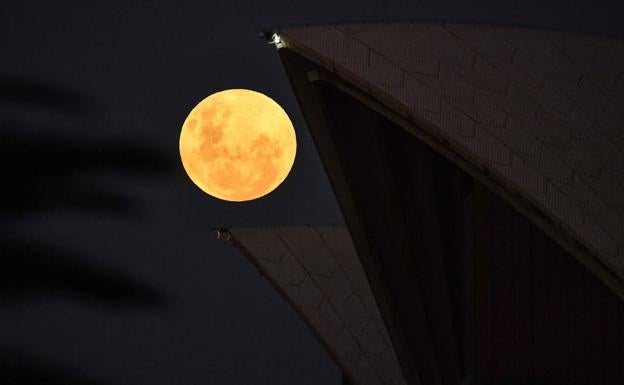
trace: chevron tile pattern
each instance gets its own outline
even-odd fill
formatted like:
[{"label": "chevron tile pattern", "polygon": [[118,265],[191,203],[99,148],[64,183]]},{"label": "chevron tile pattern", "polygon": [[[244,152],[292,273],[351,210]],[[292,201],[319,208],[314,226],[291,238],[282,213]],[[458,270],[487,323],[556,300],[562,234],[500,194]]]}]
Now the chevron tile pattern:
[{"label": "chevron tile pattern", "polygon": [[624,41],[615,39],[549,31],[474,25],[423,24],[365,24],[296,28],[279,31],[287,46],[341,76],[398,111],[407,111],[416,121],[429,123],[427,129],[447,139],[451,148],[470,157],[482,169],[505,183],[542,210],[587,247],[624,280]]},{"label": "chevron tile pattern", "polygon": [[228,230],[235,242],[256,264],[261,271],[273,282],[308,323],[356,385],[402,385],[406,384],[391,341],[348,231],[344,226],[329,227],[297,227],[233,228]]}]

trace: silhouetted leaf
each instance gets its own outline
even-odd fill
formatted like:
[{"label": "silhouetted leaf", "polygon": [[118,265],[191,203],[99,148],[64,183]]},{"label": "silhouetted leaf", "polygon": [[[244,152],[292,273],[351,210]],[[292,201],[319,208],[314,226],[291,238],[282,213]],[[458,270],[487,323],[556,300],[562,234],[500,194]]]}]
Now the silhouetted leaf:
[{"label": "silhouetted leaf", "polygon": [[138,213],[138,204],[125,194],[94,187],[85,186],[84,180],[79,186],[75,182],[76,178],[96,173],[133,174],[142,177],[159,175],[168,170],[168,163],[158,152],[145,146],[124,141],[104,141],[98,142],[59,137],[50,134],[28,135],[18,129],[16,121],[0,121],[0,164],[6,165],[0,169],[0,178],[3,187],[0,191],[0,212],[4,213],[4,217],[21,215],[34,210],[56,207],[76,208],[82,210],[96,210],[128,215]]},{"label": "silhouetted leaf", "polygon": [[59,86],[37,82],[22,77],[14,76],[8,76],[0,78],[0,105],[18,106],[25,107],[33,107],[60,110],[76,113],[84,112],[93,109],[93,103],[82,95],[78,93]]},{"label": "silhouetted leaf", "polygon": [[102,381],[79,374],[72,373],[67,369],[62,369],[51,363],[36,359],[26,357],[20,354],[0,355],[0,383],[4,385],[110,385]]},{"label": "silhouetted leaf", "polygon": [[118,306],[156,306],[164,304],[164,295],[136,281],[122,272],[110,267],[89,265],[82,262],[80,257],[66,250],[62,250],[45,244],[22,240],[0,240],[0,249],[2,253],[0,260],[0,303],[22,302],[26,299],[44,295],[75,295],[89,301]]}]

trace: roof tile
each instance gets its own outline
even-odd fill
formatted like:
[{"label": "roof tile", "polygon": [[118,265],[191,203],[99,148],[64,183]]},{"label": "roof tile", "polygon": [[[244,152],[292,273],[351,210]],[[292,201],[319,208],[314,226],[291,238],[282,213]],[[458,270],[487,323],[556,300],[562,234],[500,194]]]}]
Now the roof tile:
[{"label": "roof tile", "polygon": [[469,116],[478,123],[489,126],[504,126],[508,115],[497,105],[493,102],[478,89],[475,94],[473,102],[463,102],[459,101],[454,103],[457,108]]},{"label": "roof tile", "polygon": [[355,338],[365,354],[370,355],[380,356],[388,347],[384,339],[377,329],[376,325],[371,322],[367,326],[360,330],[354,330],[353,333]]},{"label": "roof tile", "polygon": [[473,68],[456,65],[453,66],[453,70],[466,81],[478,89],[482,89],[498,93],[506,93],[509,81],[506,76],[490,63],[480,57],[476,57]]},{"label": "roof tile", "polygon": [[366,78],[374,84],[378,86],[401,87],[403,86],[403,71],[398,67],[382,56],[374,52],[370,52],[368,60],[364,63],[357,62],[338,63],[343,65],[348,70],[359,76]]},{"label": "roof tile", "polygon": [[338,313],[348,327],[353,328],[362,328],[367,325],[371,318],[371,316],[358,295],[352,295],[347,301],[343,302],[337,310]]},{"label": "roof tile", "polygon": [[503,95],[487,91],[483,91],[488,97],[508,113],[533,118],[537,111],[537,104],[517,85],[513,83],[509,87],[507,93]]},{"label": "roof tile", "polygon": [[329,249],[331,254],[338,263],[341,266],[345,269],[360,271],[362,271],[357,252],[354,246],[347,228],[343,226],[326,226],[322,227],[316,227],[314,228]]},{"label": "roof tile", "polygon": [[541,87],[537,88],[529,86],[519,85],[542,109],[566,114],[570,112],[573,106],[574,102],[571,97],[566,94],[553,82],[547,79]]},{"label": "roof tile", "polygon": [[412,77],[436,94],[441,96],[450,101],[472,101],[474,97],[474,88],[471,84],[467,82],[448,65],[445,63],[441,63],[439,72],[436,76],[413,73],[410,74]]},{"label": "roof tile", "polygon": [[528,192],[545,193],[546,191],[546,178],[529,165],[521,158],[518,155],[512,154],[511,165],[497,164],[493,164],[494,169],[511,181],[516,186]]},{"label": "roof tile", "polygon": [[594,249],[601,253],[611,255],[616,255],[617,251],[617,242],[598,226],[595,221],[589,218],[586,218],[585,222],[580,224],[571,223],[569,224],[580,236],[584,240]]},{"label": "roof tile", "polygon": [[246,245],[251,248],[259,259],[275,262],[279,262],[288,251],[285,245],[279,241],[279,237],[272,228],[266,227],[268,228],[234,228],[231,231],[234,236],[246,239]]},{"label": "roof tile", "polygon": [[380,376],[386,383],[398,384],[400,382],[400,378],[402,378],[401,370],[400,366],[397,365],[398,359],[392,349],[388,349],[381,354],[381,359],[372,361],[372,362]]},{"label": "roof tile", "polygon": [[584,76],[578,85],[561,82],[556,82],[557,86],[577,103],[582,106],[592,108],[590,109],[602,110],[608,102],[608,98],[599,86],[590,77]]},{"label": "roof tile", "polygon": [[539,156],[534,157],[525,155],[521,155],[526,162],[532,166],[547,178],[556,181],[569,184],[572,183],[573,170],[560,159],[548,148],[544,147]]},{"label": "roof tile", "polygon": [[307,27],[305,28],[294,28],[288,30],[288,36],[296,40],[298,44],[303,44],[308,48],[313,50],[331,59],[336,62],[345,63],[354,63],[365,64],[368,60],[369,49],[366,46],[337,29],[333,27]]},{"label": "roof tile", "polygon": [[562,49],[567,56],[585,73],[591,74],[609,81],[615,81],[622,72],[622,68],[604,52],[598,44],[602,39],[594,37],[575,34],[570,34],[561,33],[557,34],[551,34],[551,39],[558,48]]},{"label": "roof tile", "polygon": [[405,74],[404,85],[396,86],[390,86],[384,85],[380,87],[382,89],[389,95],[401,103],[408,105],[412,109],[432,111],[440,112],[440,95],[435,91],[427,87],[421,82],[418,81],[413,74],[408,73]]},{"label": "roof tile", "polygon": [[487,57],[492,57],[504,60],[510,61],[513,56],[515,49],[511,44],[503,39],[500,39],[498,35],[494,33],[483,33],[483,27],[465,24],[445,24],[444,26],[463,42],[476,52]]},{"label": "roof tile", "polygon": [[531,194],[535,199],[542,204],[543,209],[550,212],[558,217],[565,224],[569,226],[583,223],[584,217],[582,210],[566,195],[556,186],[549,182],[547,185],[547,190],[545,194]]},{"label": "roof tile", "polygon": [[441,104],[442,105],[441,118],[441,123],[440,127],[443,131],[453,135],[470,138],[474,138],[475,134],[475,123],[470,117],[444,100]]},{"label": "roof tile", "polygon": [[280,262],[275,262],[259,259],[257,260],[265,270],[269,274],[277,281],[282,284],[293,285],[300,285],[303,281],[307,274],[301,265],[293,255],[291,252],[286,252]]},{"label": "roof tile", "polygon": [[325,298],[318,307],[313,311],[309,311],[305,314],[308,314],[310,323],[314,328],[318,329],[319,333],[322,335],[332,339],[339,335],[345,330],[346,326],[334,309]]},{"label": "roof tile", "polygon": [[476,124],[475,129],[475,135],[471,137],[467,136],[453,135],[453,138],[479,157],[483,161],[487,163],[492,163],[501,164],[509,166],[511,163],[511,154],[508,148],[497,139],[486,129],[482,126]]},{"label": "roof tile", "polygon": [[541,68],[534,65],[533,63],[524,53],[517,51],[511,62],[498,59],[490,59],[491,63],[507,78],[513,83],[520,85],[525,85],[537,88],[541,87],[546,77],[546,72]]},{"label": "roof tile", "polygon": [[286,284],[282,286],[292,301],[300,308],[317,308],[323,300],[323,296],[316,285],[309,276],[306,276],[300,284],[295,286]]},{"label": "roof tile", "polygon": [[337,268],[337,265],[329,250],[325,245],[317,233],[305,227],[281,227],[276,229],[277,232],[294,255],[306,269],[311,274],[329,277],[333,276]]},{"label": "roof tile", "polygon": [[355,363],[362,359],[363,354],[351,332],[347,329],[343,329],[335,338],[334,348],[336,352],[341,359],[345,364]]},{"label": "roof tile", "polygon": [[624,183],[618,176],[608,171],[604,171],[599,178],[591,179],[588,180],[589,184],[611,205],[620,207],[624,207]]},{"label": "roof tile", "polygon": [[489,131],[502,142],[509,146],[516,153],[522,156],[535,157],[539,157],[542,151],[543,143],[533,135],[526,129],[526,125],[529,124],[527,120],[519,117],[511,116],[507,121],[505,127],[488,127]]},{"label": "roof tile", "polygon": [[314,280],[320,288],[332,302],[341,302],[346,300],[354,293],[354,289],[347,277],[341,269],[337,269],[332,277],[328,277],[314,275]]},{"label": "roof tile", "polygon": [[345,274],[347,275],[348,279],[351,283],[355,289],[363,293],[370,293],[370,286],[363,270],[359,269],[351,269],[349,268],[344,270]]},{"label": "roof tile", "polygon": [[373,367],[365,357],[361,361],[353,363],[348,363],[355,375],[355,379],[359,385],[381,385],[383,384],[378,374]]}]

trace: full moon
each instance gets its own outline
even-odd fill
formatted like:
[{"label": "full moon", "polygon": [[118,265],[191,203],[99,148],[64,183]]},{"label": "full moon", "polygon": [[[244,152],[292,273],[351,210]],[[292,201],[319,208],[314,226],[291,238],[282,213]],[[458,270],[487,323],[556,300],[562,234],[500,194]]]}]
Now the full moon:
[{"label": "full moon", "polygon": [[211,94],[191,110],[182,127],[179,145],[183,167],[192,181],[202,190],[213,197],[228,201],[249,201],[263,196],[274,190],[285,180],[293,165],[296,153],[296,138],[294,128],[287,114],[275,101],[261,93],[244,89],[231,89]]}]

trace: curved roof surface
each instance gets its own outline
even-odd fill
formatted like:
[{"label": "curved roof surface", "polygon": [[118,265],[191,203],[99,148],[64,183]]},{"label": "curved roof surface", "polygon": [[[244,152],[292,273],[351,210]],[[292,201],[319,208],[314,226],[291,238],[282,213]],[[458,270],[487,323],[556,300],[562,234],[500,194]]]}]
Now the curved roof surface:
[{"label": "curved roof surface", "polygon": [[315,227],[229,228],[233,241],[290,302],[293,307],[322,341],[329,352],[356,385],[401,385],[406,383],[400,365],[369,283],[346,226],[319,226]]},{"label": "curved roof surface", "polygon": [[534,206],[551,220],[556,231],[571,235],[621,279],[624,272],[624,45],[621,40],[568,33],[489,26],[417,23],[413,24],[363,24],[294,28],[279,31],[283,44],[340,76],[381,103],[413,121],[419,128],[444,141],[452,151],[478,167],[483,176],[492,179]]}]

